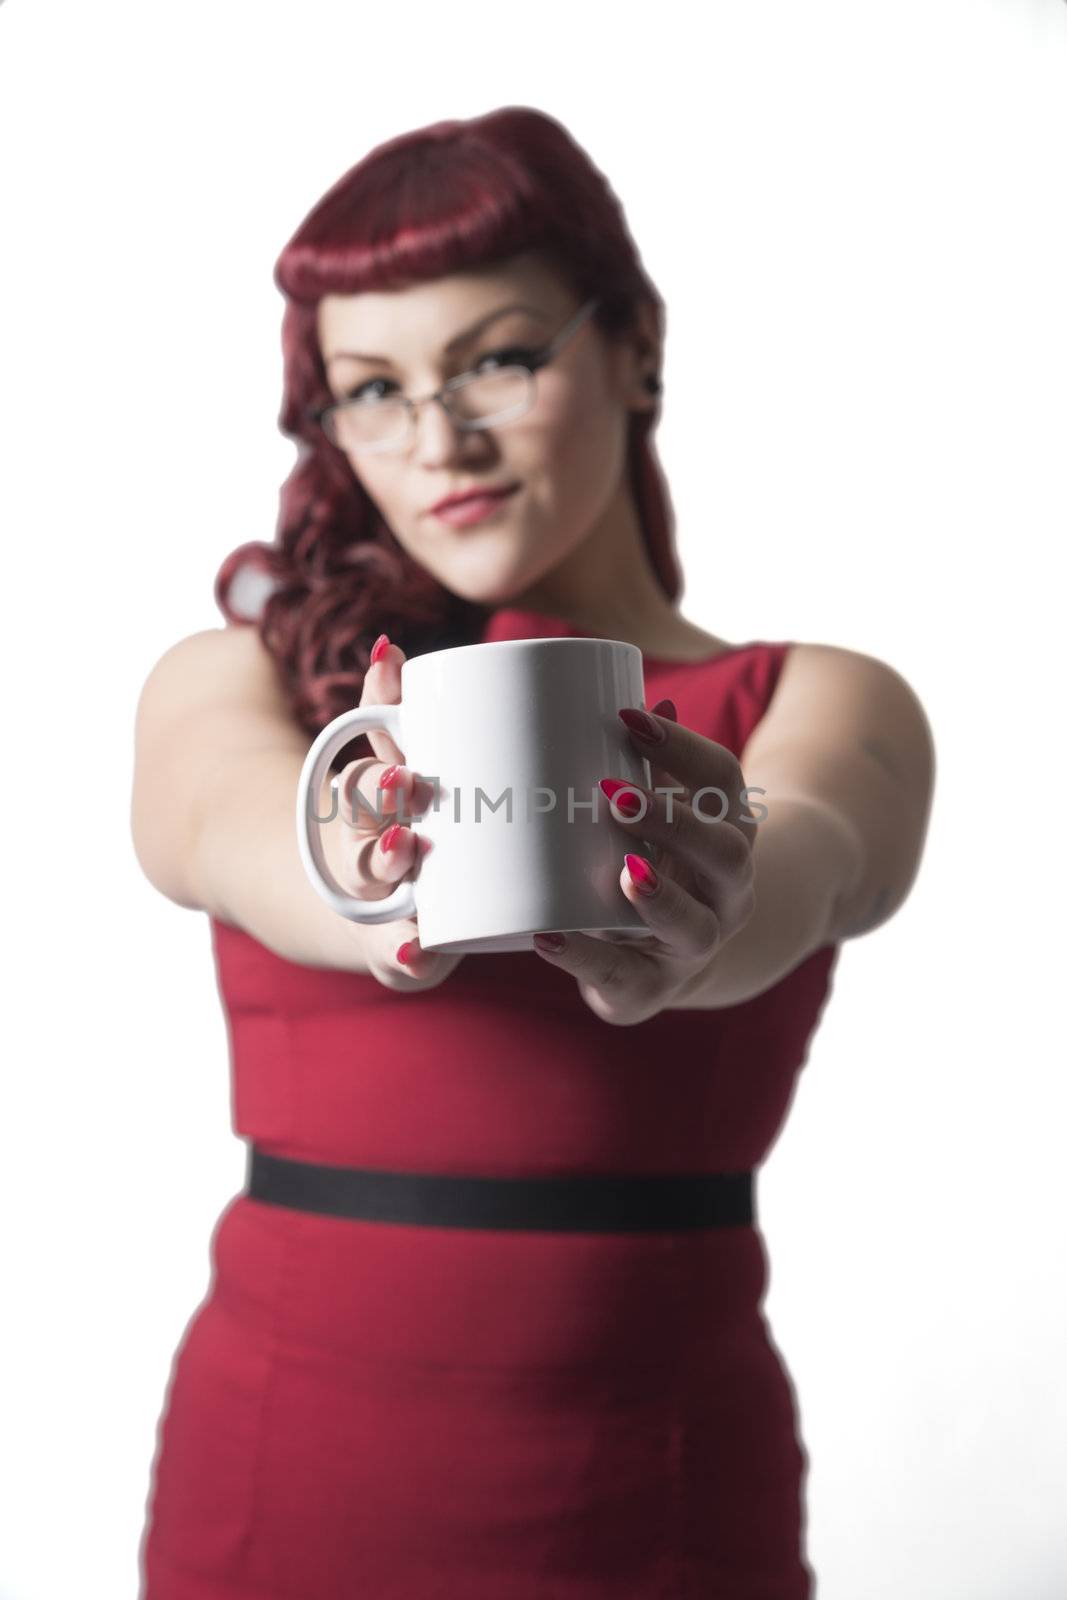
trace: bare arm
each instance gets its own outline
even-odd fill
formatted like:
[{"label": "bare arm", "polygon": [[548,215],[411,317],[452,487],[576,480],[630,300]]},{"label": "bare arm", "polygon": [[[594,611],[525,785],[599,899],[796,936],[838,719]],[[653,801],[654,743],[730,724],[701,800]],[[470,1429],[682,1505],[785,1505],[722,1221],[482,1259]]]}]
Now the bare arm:
[{"label": "bare arm", "polygon": [[[307,880],[296,843],[295,802],[298,778],[311,740],[292,717],[273,663],[253,627],[211,629],[189,637],[168,650],[148,675],[137,705],[131,823],[135,854],[149,881],[175,903],[238,926],[283,958],[305,965],[367,972],[363,925],[346,920],[325,903]],[[324,847],[336,874],[339,827],[333,823],[324,829]],[[330,813],[329,779],[320,794],[319,815]]]},{"label": "bare arm", "polygon": [[749,921],[721,950],[674,1004],[713,1008],[734,1003],[764,991],[816,949],[862,935],[886,921],[904,901],[918,873],[932,804],[936,765],[933,737],[923,706],[908,683],[893,668],[871,656],[827,646],[803,646],[793,652],[770,712],[757,726],[741,757],[747,786],[766,797],[768,815],[755,830],[756,909]]},{"label": "bare arm", "polygon": [[721,947],[703,973],[697,975],[671,1002],[669,1009],[717,1009],[738,1004],[766,991],[816,950],[835,942],[834,908],[840,895],[854,884],[859,868],[852,835],[830,808],[799,797],[774,798],[766,795],[768,816],[754,829],[755,909],[744,927]]}]

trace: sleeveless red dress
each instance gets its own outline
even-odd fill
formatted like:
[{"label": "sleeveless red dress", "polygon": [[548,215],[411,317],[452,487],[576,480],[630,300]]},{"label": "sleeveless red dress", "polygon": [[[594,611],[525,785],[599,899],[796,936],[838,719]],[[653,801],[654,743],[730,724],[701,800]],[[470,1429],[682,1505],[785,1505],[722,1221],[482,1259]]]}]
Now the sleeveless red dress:
[{"label": "sleeveless red dress", "polygon": [[[806,1454],[798,1436],[794,1390],[762,1312],[769,1263],[758,1224],[647,1232],[559,1232],[411,1226],[302,1212],[239,1193],[224,1208],[210,1237],[211,1283],[176,1349],[158,1428],[141,1547],[142,1600],[810,1600],[814,1583],[805,1548]],[[468,955],[437,989],[402,995],[367,975],[301,966],[278,957],[239,928],[210,919],[220,994],[228,1019],[235,1133],[274,1155],[310,1162],[421,1173],[508,1176],[724,1172],[759,1168],[780,1131],[831,985],[838,946],[820,948],[766,993],[723,1010],[670,1010],[628,1028],[603,1023],[582,1002],[574,979],[530,952]],[[789,644],[754,642],[693,664],[645,658],[645,705],[669,695],[682,722],[738,754],[770,702]],[[491,615],[485,640],[578,634],[560,619],[509,607]]]}]

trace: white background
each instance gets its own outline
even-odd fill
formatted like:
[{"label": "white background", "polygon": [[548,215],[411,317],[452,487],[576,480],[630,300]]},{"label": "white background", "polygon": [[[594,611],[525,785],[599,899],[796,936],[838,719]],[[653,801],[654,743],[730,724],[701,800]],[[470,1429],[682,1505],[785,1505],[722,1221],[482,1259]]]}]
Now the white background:
[{"label": "white background", "polygon": [[150,665],[179,637],[221,623],[210,589],[221,558],[243,539],[270,538],[293,447],[279,435],[281,299],[270,278],[280,248],[320,193],[379,140],[440,118],[529,103],[561,119],[610,179],[669,314],[660,445],[677,513],[687,617],[728,639],[797,638],[861,649],[894,664],[920,693],[937,736],[938,787],[921,879],[892,922],[847,947],[789,1119],[760,1178],[760,1212],[773,1263],[767,1314],[799,1393],[808,1475],[809,1550],[820,1600],[1044,1600],[1067,1593],[1065,1318],[1061,558],[1065,517],[1067,6],[1060,0],[764,0],[759,4],[360,6],[326,3],[169,6],[8,1],[0,7],[0,503],[6,744],[6,1070],[3,1075],[2,1600],[133,1600],[148,1474],[171,1356],[208,1283],[208,1235],[243,1179],[245,1148],[231,1133],[227,1046],[204,916],[165,901],[140,874],[128,835],[134,705]]}]

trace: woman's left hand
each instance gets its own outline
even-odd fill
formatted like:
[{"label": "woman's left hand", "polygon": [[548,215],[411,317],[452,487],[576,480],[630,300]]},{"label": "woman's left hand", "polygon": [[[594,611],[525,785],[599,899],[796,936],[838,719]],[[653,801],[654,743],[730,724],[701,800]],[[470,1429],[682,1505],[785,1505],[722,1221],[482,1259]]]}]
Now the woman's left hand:
[{"label": "woman's left hand", "polygon": [[[630,944],[583,932],[535,936],[535,948],[550,963],[574,975],[584,1002],[604,1021],[623,1026],[647,1020],[666,1008],[748,921],[755,907],[753,849],[756,821],[742,797],[744,782],[739,762],[728,749],[677,723],[671,701],[660,701],[651,714],[637,712],[664,735],[658,744],[629,729],[636,748],[650,759],[652,790],[616,779],[610,819],[624,832],[632,833],[637,872],[650,867],[635,847],[642,838],[656,847],[656,866],[646,890],[632,875],[623,858],[627,841],[620,841],[620,887],[655,937]],[[619,803],[628,790],[644,798],[633,817],[624,816]],[[557,951],[536,942],[547,937],[565,940]]]}]

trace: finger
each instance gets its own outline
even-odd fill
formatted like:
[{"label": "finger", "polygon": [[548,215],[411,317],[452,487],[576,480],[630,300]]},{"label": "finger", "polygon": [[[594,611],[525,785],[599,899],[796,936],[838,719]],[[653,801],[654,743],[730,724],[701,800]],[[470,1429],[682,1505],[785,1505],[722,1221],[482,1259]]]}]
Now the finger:
[{"label": "finger", "polygon": [[379,834],[361,839],[356,846],[352,865],[358,881],[363,884],[371,883],[393,886],[411,870],[418,858],[418,837],[410,827],[394,821]]},{"label": "finger", "polygon": [[[400,670],[406,658],[400,646],[388,641],[377,661],[371,661],[366,670],[359,705],[363,707],[378,704],[399,704],[401,695]],[[394,740],[384,729],[367,730],[365,735],[378,759],[387,765],[404,762],[404,754]]]},{"label": "finger", "polygon": [[[671,776],[666,769],[656,764],[654,758],[654,750],[650,750],[646,757],[649,761],[653,787],[666,786],[671,782]],[[664,699],[657,702],[649,714],[677,723],[677,713],[672,700]]]},{"label": "finger", "polygon": [[393,820],[409,822],[423,812],[433,797],[433,786],[404,764],[384,766],[376,757],[366,756],[349,763],[335,778],[338,813],[345,825],[359,833],[376,832]]},{"label": "finger", "polygon": [[602,990],[624,989],[629,985],[639,984],[653,975],[649,956],[633,946],[606,941],[578,931],[538,933],[533,934],[534,948],[549,961]]},{"label": "finger", "polygon": [[[418,941],[418,919],[414,917],[368,926],[366,947],[369,970],[379,983],[398,992],[430,988],[442,982],[463,959],[463,955],[423,950]],[[405,949],[406,961],[397,960],[397,951]]]},{"label": "finger", "polygon": [[[574,976],[586,1004],[603,1020],[617,1024],[632,1023],[654,1013],[659,1006],[662,986],[661,972],[653,958],[635,948],[599,940],[581,932],[534,934],[534,948],[543,959]],[[561,948],[550,948],[549,940],[563,940]]]},{"label": "finger", "polygon": [[[739,760],[728,748],[668,718],[627,706],[619,714],[635,746],[650,762],[655,761],[658,770],[668,775],[669,784],[683,787],[709,811],[723,814],[723,820],[736,825],[751,814],[743,800],[744,779]],[[650,726],[658,737],[648,737],[644,730]],[[750,821],[745,824],[744,833],[752,833]]]},{"label": "finger", "polygon": [[[657,863],[661,868],[674,859],[684,872],[692,873],[722,925],[724,937],[733,934],[750,913],[748,903],[753,891],[754,861],[751,844],[736,827],[716,820],[722,807],[721,799],[715,810],[697,813],[691,805],[673,794],[654,793],[630,781],[605,780],[611,790],[609,815],[612,822],[637,840],[657,846]],[[621,808],[628,794],[639,798],[640,804],[630,816]]]},{"label": "finger", "polygon": [[[666,769],[656,764],[652,757],[653,752],[650,752],[649,759],[653,787],[668,787],[671,782],[671,776]],[[652,714],[677,723],[677,712],[672,701],[668,699],[662,699],[652,709]]]},{"label": "finger", "polygon": [[462,959],[462,954],[424,950],[419,940],[417,930],[407,937],[396,941],[393,959],[397,973],[421,981],[422,987],[430,980],[439,981],[449,974]]},{"label": "finger", "polygon": [[[658,765],[648,756],[652,789],[665,790],[673,786],[672,776],[663,768]],[[650,711],[653,715],[664,718],[676,723],[678,719],[676,707],[668,697],[657,701]],[[649,855],[654,862],[660,859],[661,846],[650,842],[647,846]]]},{"label": "finger", "polygon": [[713,906],[691,893],[675,880],[655,871],[649,862],[636,853],[628,853],[625,858],[620,877],[620,886],[631,904],[660,942],[666,954],[696,963],[708,960],[721,940],[721,922]]}]

